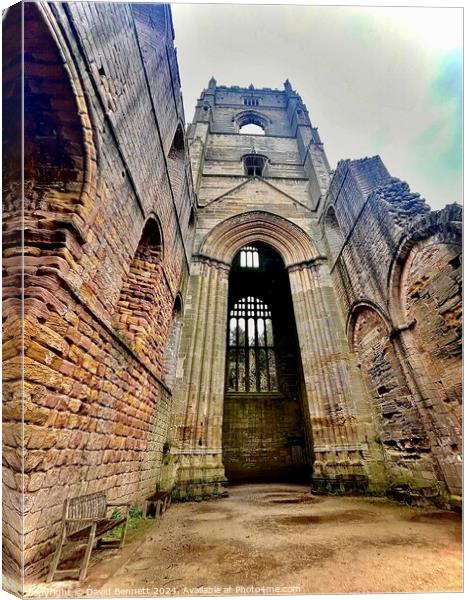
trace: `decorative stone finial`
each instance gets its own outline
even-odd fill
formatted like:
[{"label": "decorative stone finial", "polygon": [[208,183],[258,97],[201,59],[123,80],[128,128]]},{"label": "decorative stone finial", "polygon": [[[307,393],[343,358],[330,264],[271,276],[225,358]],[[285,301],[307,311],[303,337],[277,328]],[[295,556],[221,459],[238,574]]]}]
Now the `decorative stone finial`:
[{"label": "decorative stone finial", "polygon": [[211,88],[217,87],[216,86],[216,79],[212,76],[210,80],[209,81],[208,87]]},{"label": "decorative stone finial", "polygon": [[292,87],[290,81],[287,79],[284,83],[284,87],[285,91],[289,91],[288,92],[292,91]]}]

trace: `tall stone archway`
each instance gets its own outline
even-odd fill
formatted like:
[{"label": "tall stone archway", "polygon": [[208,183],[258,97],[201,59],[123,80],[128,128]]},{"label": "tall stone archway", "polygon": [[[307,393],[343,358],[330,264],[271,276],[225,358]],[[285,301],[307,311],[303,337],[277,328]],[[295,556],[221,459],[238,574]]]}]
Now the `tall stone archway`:
[{"label": "tall stone archway", "polygon": [[242,248],[232,261],[229,278],[227,350],[223,424],[223,460],[228,481],[265,480],[303,480],[311,472],[310,459],[311,440],[306,444],[304,393],[304,378],[299,360],[298,343],[288,273],[279,255],[266,244],[252,243]]},{"label": "tall stone archway", "polygon": [[403,362],[408,365],[409,379],[415,391],[428,436],[431,441],[437,469],[441,482],[453,494],[460,495],[462,488],[462,455],[461,444],[462,436],[461,333],[462,296],[461,281],[461,208],[452,204],[439,213],[433,213],[415,223],[400,243],[390,274],[390,309]]},{"label": "tall stone archway", "polygon": [[254,211],[229,218],[212,229],[200,246],[198,254],[194,255],[178,364],[178,410],[180,457],[178,484],[182,494],[204,493],[226,480],[222,456],[222,434],[228,306],[228,275],[234,257],[242,247],[252,243],[268,245],[280,255],[287,271],[296,326],[301,364],[304,376],[304,409],[309,450],[313,456],[312,478],[314,487],[323,491],[373,488],[382,485],[382,481],[366,471],[364,453],[374,452],[367,442],[367,432],[356,417],[359,396],[363,392],[359,374],[350,357],[343,323],[326,263],[304,230],[286,219],[264,211]]},{"label": "tall stone archway", "polygon": [[384,465],[381,469],[385,472],[389,487],[408,486],[414,489],[426,489],[433,493],[435,488],[435,477],[429,441],[411,390],[408,384],[397,353],[394,347],[391,325],[378,308],[367,302],[358,302],[351,313],[349,324],[349,334],[350,342],[369,393],[368,397],[363,396],[363,420],[375,419],[377,434],[375,441],[382,446]]}]

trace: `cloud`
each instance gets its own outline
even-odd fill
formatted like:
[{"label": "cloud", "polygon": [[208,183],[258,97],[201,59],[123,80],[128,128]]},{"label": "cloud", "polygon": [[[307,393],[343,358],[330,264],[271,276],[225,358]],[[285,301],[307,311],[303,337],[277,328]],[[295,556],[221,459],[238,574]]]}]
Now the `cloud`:
[{"label": "cloud", "polygon": [[448,202],[461,201],[462,193],[461,161],[462,127],[461,51],[454,49],[462,47],[462,9],[449,8],[371,7],[332,6],[179,4],[172,6],[186,115],[191,120],[196,100],[213,73],[219,84],[282,88],[283,81],[288,78],[301,95],[309,111],[314,125],[318,126],[332,167],[342,158],[357,158],[379,153],[392,175],[408,181],[413,190],[423,193],[433,208],[439,208]]},{"label": "cloud", "polygon": [[436,61],[434,75],[429,84],[425,100],[426,107],[433,116],[433,120],[421,130],[411,143],[412,149],[415,153],[415,165],[419,172],[434,181],[442,181],[454,178],[461,178],[462,168],[462,51],[458,49],[446,54]]}]

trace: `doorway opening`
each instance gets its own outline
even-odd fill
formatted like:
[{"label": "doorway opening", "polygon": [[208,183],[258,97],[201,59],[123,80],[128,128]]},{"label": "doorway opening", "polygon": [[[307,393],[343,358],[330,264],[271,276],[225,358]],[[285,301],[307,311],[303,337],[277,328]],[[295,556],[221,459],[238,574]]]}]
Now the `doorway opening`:
[{"label": "doorway opening", "polygon": [[223,457],[226,475],[230,482],[259,480],[270,481],[305,480],[310,473],[311,459],[309,455],[303,407],[303,379],[289,279],[282,258],[270,247],[261,243],[252,243],[240,249],[233,261],[229,278],[229,286],[226,371],[223,428]]}]

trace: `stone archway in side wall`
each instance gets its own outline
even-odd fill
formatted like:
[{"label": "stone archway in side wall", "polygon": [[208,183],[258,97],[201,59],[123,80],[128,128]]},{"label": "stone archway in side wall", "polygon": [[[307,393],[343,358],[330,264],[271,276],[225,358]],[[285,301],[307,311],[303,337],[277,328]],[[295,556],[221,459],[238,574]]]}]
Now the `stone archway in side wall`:
[{"label": "stone archway in side wall", "polygon": [[288,273],[295,321],[298,334],[300,360],[303,372],[307,438],[313,453],[313,487],[323,491],[354,491],[383,486],[383,477],[367,473],[364,456],[370,452],[365,440],[370,432],[358,421],[357,412],[361,390],[360,375],[351,358],[344,326],[325,258],[321,256],[307,233],[295,224],[279,216],[263,211],[252,211],[227,219],[213,228],[203,241],[193,261],[178,362],[177,400],[179,428],[180,462],[178,487],[185,494],[200,494],[200,489],[194,491],[194,486],[209,485],[215,487],[225,479],[222,458],[222,432],[228,299],[228,275],[232,260],[242,247],[251,243],[263,243],[275,250],[281,257]]},{"label": "stone archway in side wall", "polygon": [[25,37],[25,63],[24,68],[25,110],[31,122],[26,123],[25,150],[25,212],[48,212],[61,217],[75,219],[78,228],[86,228],[90,223],[97,183],[97,158],[91,120],[80,77],[67,45],[58,28],[49,7],[45,3],[25,5],[26,30],[31,33]]},{"label": "stone archway in side wall", "polygon": [[426,489],[434,493],[436,483],[430,446],[421,417],[411,390],[408,384],[392,339],[392,327],[388,317],[379,306],[367,301],[358,301],[351,309],[348,321],[348,333],[350,345],[355,354],[372,403],[364,399],[363,411],[375,419],[378,432],[376,440],[382,447],[389,487],[408,486],[414,489]]},{"label": "stone archway in side wall", "polygon": [[440,211],[427,215],[416,223],[403,239],[396,254],[389,276],[389,309],[397,334],[396,343],[400,348],[403,359],[409,366],[409,373],[426,422],[427,433],[432,442],[433,450],[442,482],[452,494],[461,495],[462,393],[461,336],[462,332],[461,247],[461,208],[456,205],[451,205]]}]

